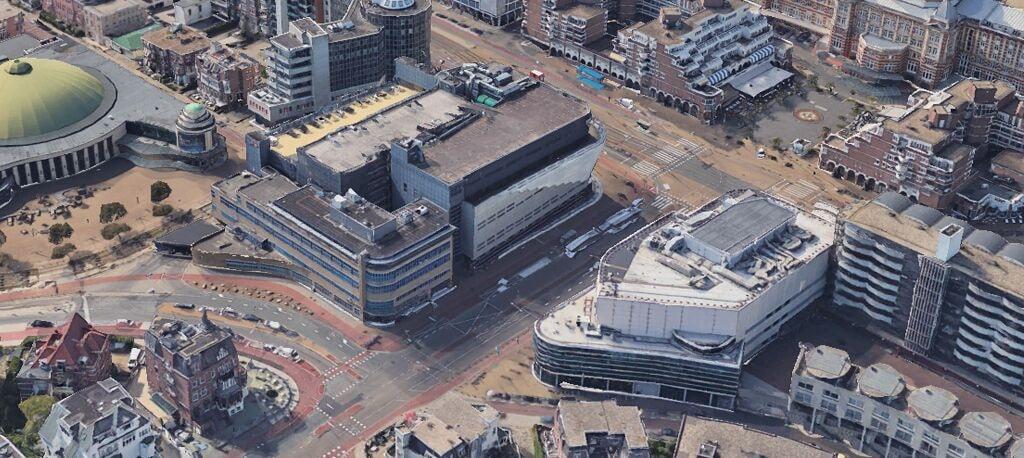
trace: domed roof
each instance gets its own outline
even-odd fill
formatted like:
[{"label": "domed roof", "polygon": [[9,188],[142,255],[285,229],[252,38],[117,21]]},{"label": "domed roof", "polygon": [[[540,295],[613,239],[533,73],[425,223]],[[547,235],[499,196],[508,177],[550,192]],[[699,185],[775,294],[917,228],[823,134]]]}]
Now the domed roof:
[{"label": "domed roof", "polygon": [[193,118],[197,118],[201,117],[206,110],[205,106],[201,104],[197,103],[188,103],[183,110],[184,113]]},{"label": "domed roof", "polygon": [[100,107],[104,98],[104,87],[98,79],[80,68],[57,60],[30,58],[21,58],[0,63],[0,99],[4,108],[0,111],[0,141],[46,134],[74,124],[86,118]]}]

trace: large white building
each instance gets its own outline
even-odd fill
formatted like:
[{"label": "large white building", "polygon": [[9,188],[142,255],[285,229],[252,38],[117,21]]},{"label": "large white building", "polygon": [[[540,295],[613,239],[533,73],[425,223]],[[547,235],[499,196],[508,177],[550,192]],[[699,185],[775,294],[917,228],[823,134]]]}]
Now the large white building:
[{"label": "large white building", "polygon": [[801,211],[772,197],[749,190],[737,190],[726,194],[690,213],[667,215],[611,248],[601,260],[596,297],[591,305],[570,305],[537,322],[534,336],[537,353],[534,372],[541,381],[550,385],[658,397],[728,409],[733,409],[742,367],[778,335],[783,325],[825,292],[828,254],[834,238],[834,221]]},{"label": "large white building", "polygon": [[55,404],[39,431],[40,441],[47,457],[76,458],[137,457],[147,458],[157,456],[155,447],[159,434],[153,429],[149,420],[136,407],[133,399],[126,389],[113,379],[108,378],[79,391]]}]

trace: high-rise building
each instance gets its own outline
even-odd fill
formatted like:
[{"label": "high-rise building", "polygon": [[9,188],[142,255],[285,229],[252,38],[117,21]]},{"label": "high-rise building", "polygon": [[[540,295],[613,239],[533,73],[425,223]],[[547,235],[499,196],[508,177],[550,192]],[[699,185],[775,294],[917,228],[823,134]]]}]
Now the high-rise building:
[{"label": "high-rise building", "polygon": [[174,417],[177,423],[201,433],[208,433],[220,430],[229,425],[232,417],[242,411],[247,393],[245,368],[240,364],[234,341],[234,334],[230,329],[217,326],[210,321],[204,311],[200,322],[194,325],[180,321],[161,318],[155,320],[145,335],[145,364],[149,386],[153,396],[160,398],[158,405],[171,407],[172,411],[167,413]]},{"label": "high-rise building", "polygon": [[910,79],[926,87],[936,87],[954,73],[964,76],[992,80],[1005,80],[1021,91],[1024,81],[1024,23],[1019,20],[1024,11],[1007,3],[993,0],[760,0],[764,13],[789,24],[825,36],[829,52],[845,58],[842,69],[856,76],[875,81]]},{"label": "high-rise building", "polygon": [[212,190],[214,216],[231,228],[229,232],[243,241],[225,250],[221,245],[234,238],[227,235],[209,240],[192,249],[195,262],[208,267],[269,274],[292,280],[313,290],[342,310],[368,323],[385,326],[421,309],[452,287],[452,235],[455,229],[448,224],[448,215],[443,209],[424,199],[415,200],[390,213],[352,191],[333,197],[312,186],[299,187],[283,176],[275,174],[260,176],[245,172],[215,184]]},{"label": "high-rise building", "polygon": [[431,0],[360,0],[352,3],[343,19],[321,24],[309,17],[292,21],[286,31],[270,39],[271,46],[267,52],[267,86],[249,94],[248,105],[265,123],[274,124],[315,112],[338,100],[379,84],[394,74],[394,59],[406,56],[424,64],[430,65],[430,24]]},{"label": "high-rise building", "polygon": [[665,215],[611,248],[600,260],[596,297],[571,303],[537,322],[534,328],[535,361],[532,369],[540,382],[556,387],[661,398],[732,410],[735,406],[742,367],[777,337],[786,323],[826,292],[827,268],[835,229],[834,222],[816,214],[806,213],[769,196],[750,190],[734,190],[691,212]]},{"label": "high-rise building", "polygon": [[1018,392],[1024,379],[1024,360],[1019,349],[1024,347],[1024,315],[1020,312],[1024,307],[1024,245],[1007,241],[994,233],[974,228],[962,220],[947,216],[932,208],[913,203],[906,197],[891,191],[853,208],[846,217],[840,232],[842,240],[837,249],[833,302],[844,313],[859,311],[860,318],[872,324],[870,328],[923,357],[958,365],[961,370],[986,383],[996,383],[1012,392]]},{"label": "high-rise building", "polygon": [[866,123],[858,121],[852,127],[831,136],[822,145],[818,166],[838,177],[853,181],[867,189],[881,191],[894,190],[935,208],[945,208],[954,202],[957,192],[971,180],[977,148],[984,152],[988,147],[1017,149],[1024,145],[1024,108],[1009,84],[1002,82],[965,80],[937,93],[921,90],[912,95],[906,107],[896,110],[894,115],[880,116],[880,120]]},{"label": "high-rise building", "polygon": [[955,394],[939,386],[912,386],[910,380],[887,363],[876,363],[864,368],[853,364],[845,351],[830,346],[801,346],[791,378],[789,409],[790,419],[804,427],[812,434],[825,434],[869,456],[921,456],[970,458],[1017,457],[1024,449],[1024,442],[1014,437],[1011,425],[1001,414],[994,412],[963,411]]}]

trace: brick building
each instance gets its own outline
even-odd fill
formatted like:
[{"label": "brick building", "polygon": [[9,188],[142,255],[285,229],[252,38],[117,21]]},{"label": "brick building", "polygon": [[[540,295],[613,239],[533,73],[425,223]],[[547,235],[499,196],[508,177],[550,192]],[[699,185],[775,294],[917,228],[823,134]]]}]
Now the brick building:
[{"label": "brick building", "polygon": [[[925,86],[934,87],[954,73],[969,77],[1005,80],[1021,90],[1024,80],[1024,10],[993,0],[760,0],[763,13],[788,24],[826,37],[828,50],[834,54],[849,59],[843,67],[847,72],[869,80],[908,79]],[[878,54],[898,55],[894,62],[876,59]]]},{"label": "brick building", "polygon": [[22,34],[24,30],[24,11],[9,3],[0,3],[0,40],[4,40]]},{"label": "brick building", "polygon": [[49,394],[59,398],[67,396],[100,380],[108,379],[111,372],[111,356],[108,335],[95,330],[80,314],[75,313],[68,322],[56,329],[48,336],[42,336],[29,350],[21,369],[15,378],[22,398],[40,394]]},{"label": "brick building", "polygon": [[232,108],[245,105],[247,96],[259,83],[260,65],[245,54],[237,53],[230,49],[215,43],[210,49],[200,54],[196,60],[196,70],[198,74],[198,92],[205,99],[212,102],[219,108]]},{"label": "brick building", "polygon": [[246,393],[246,371],[240,364],[233,339],[234,335],[231,330],[214,325],[206,316],[205,311],[200,323],[193,325],[174,320],[157,319],[145,335],[146,351],[146,369],[151,391],[176,409],[172,414],[179,423],[201,432],[215,430],[230,424],[230,418],[242,410]]},{"label": "brick building", "polygon": [[144,66],[148,72],[155,74],[180,86],[189,86],[197,82],[197,57],[211,47],[210,39],[191,29],[176,26],[153,30],[143,35],[142,40],[145,51]]},{"label": "brick building", "polygon": [[972,169],[977,153],[986,151],[988,147],[1012,148],[1024,141],[1021,104],[1009,83],[972,80],[966,80],[940,92],[919,91],[911,97],[910,104],[893,115],[871,122],[859,123],[829,137],[822,145],[818,166],[837,177],[853,181],[867,189],[882,192],[888,190],[896,191],[926,205],[944,209],[954,202],[957,192],[970,181],[974,173]]},{"label": "brick building", "polygon": [[83,11],[81,28],[89,38],[104,45],[108,37],[116,37],[141,28],[145,25],[147,18],[147,12],[143,5],[135,0],[116,0],[107,2],[84,6]]}]

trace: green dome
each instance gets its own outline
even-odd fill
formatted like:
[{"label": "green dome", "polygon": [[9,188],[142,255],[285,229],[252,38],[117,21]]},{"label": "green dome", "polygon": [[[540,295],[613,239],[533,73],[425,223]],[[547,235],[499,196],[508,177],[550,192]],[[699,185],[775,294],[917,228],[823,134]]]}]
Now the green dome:
[{"label": "green dome", "polygon": [[21,58],[3,62],[0,66],[0,110],[0,141],[46,134],[74,124],[86,118],[100,107],[104,97],[104,88],[99,80],[80,68],[57,60],[30,58]]},{"label": "green dome", "polygon": [[184,107],[184,111],[188,114],[194,117],[200,116],[205,110],[204,105],[197,103],[189,103]]}]

